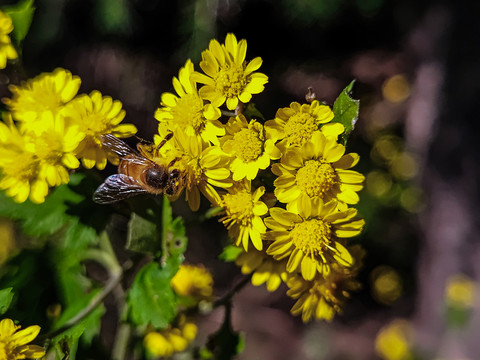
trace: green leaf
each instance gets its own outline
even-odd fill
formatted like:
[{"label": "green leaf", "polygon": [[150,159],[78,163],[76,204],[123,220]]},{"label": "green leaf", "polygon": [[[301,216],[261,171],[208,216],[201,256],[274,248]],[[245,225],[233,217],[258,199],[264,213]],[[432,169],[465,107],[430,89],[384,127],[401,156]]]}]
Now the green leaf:
[{"label": "green leaf", "polygon": [[[105,310],[103,304],[101,304],[92,311],[83,319],[74,326],[63,332],[54,339],[54,343],[62,340],[68,340],[69,342],[82,338],[82,341],[86,344],[90,344],[94,337],[100,333],[100,322]],[[95,289],[86,294],[79,295],[75,300],[67,306],[61,316],[55,323],[54,328],[57,329],[63,326],[68,321],[84,309],[101,290],[99,289]],[[75,287],[74,283],[71,284]]]},{"label": "green leaf", "polygon": [[165,262],[168,257],[170,257],[176,261],[178,266],[183,260],[183,254],[186,249],[188,240],[186,236],[186,230],[182,219],[180,218],[173,219],[171,205],[167,197],[163,197],[162,218],[162,263]]},{"label": "green leaf", "polygon": [[186,230],[184,224],[183,219],[176,217],[170,225],[169,231],[167,235],[166,241],[168,252],[171,257],[178,258],[180,264],[183,260],[183,255],[187,247],[188,239],[186,235]]},{"label": "green leaf", "polygon": [[265,121],[265,117],[263,115],[256,107],[254,103],[248,103],[245,108],[243,112],[247,119],[253,119]]},{"label": "green leaf", "polygon": [[176,296],[170,284],[172,278],[178,269],[178,264],[170,258],[169,258],[163,267],[158,263],[152,262],[144,266],[136,276],[131,288],[129,290],[127,299],[129,306],[129,317],[136,325],[143,326],[150,324],[159,329],[165,329],[176,316]]},{"label": "green leaf", "polygon": [[[67,213],[70,207],[79,203],[84,199],[84,197],[72,191],[68,185],[63,185],[54,189],[51,194],[47,197],[45,202],[41,204],[35,204],[29,201],[20,204],[13,201],[13,200],[0,191],[0,215],[20,222],[24,233],[29,236],[37,237],[53,235],[68,223],[71,218]],[[74,183],[80,180],[81,177],[72,175],[71,181]]]},{"label": "green leaf", "polygon": [[346,141],[346,137],[353,129],[358,118],[359,114],[359,105],[360,101],[352,98],[351,94],[355,80],[353,80],[340,94],[333,105],[334,119],[331,121],[340,123],[345,126],[345,131],[343,137],[344,142]]},{"label": "green leaf", "polygon": [[0,315],[5,313],[8,309],[13,299],[14,294],[12,291],[13,289],[14,288],[11,287],[0,290]]},{"label": "green leaf", "polygon": [[34,324],[41,324],[47,322],[45,309],[50,305],[57,302],[55,283],[56,274],[51,267],[49,253],[46,249],[27,249],[14,256],[1,266],[0,273],[0,289],[13,288],[14,295],[11,305],[6,313],[7,317],[16,319],[22,323],[26,322]]},{"label": "green leaf", "polygon": [[239,255],[243,252],[243,248],[233,245],[227,245],[219,256],[219,259],[224,261],[227,262],[232,262],[236,260]]},{"label": "green leaf", "polygon": [[161,251],[160,233],[156,224],[142,217],[136,213],[132,213],[128,226],[127,241],[126,248],[133,251],[154,255]]},{"label": "green leaf", "polygon": [[3,11],[11,17],[13,24],[14,28],[13,32],[14,38],[18,48],[26,36],[29,30],[33,17],[35,10],[34,4],[34,0],[20,0],[16,5],[10,6],[3,8]]}]

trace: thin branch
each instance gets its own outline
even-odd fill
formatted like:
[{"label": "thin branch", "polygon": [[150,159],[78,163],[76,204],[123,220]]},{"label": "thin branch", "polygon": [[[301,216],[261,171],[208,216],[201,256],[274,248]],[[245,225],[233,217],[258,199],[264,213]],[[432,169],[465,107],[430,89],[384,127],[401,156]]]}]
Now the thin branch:
[{"label": "thin branch", "polygon": [[221,114],[224,116],[230,117],[234,117],[236,116],[236,112],[235,111],[221,110]]},{"label": "thin branch", "polygon": [[130,342],[131,332],[131,326],[127,323],[123,322],[128,308],[125,301],[125,293],[122,287],[117,287],[113,293],[117,303],[118,317],[117,328],[112,349],[112,360],[122,360],[126,359],[128,346]]},{"label": "thin branch", "polygon": [[101,292],[92,298],[88,305],[72,318],[66,322],[63,326],[40,337],[39,339],[44,340],[53,338],[62,333],[66,331],[77,324],[92,312],[97,306],[101,304],[106,297],[119,285],[123,274],[120,272],[111,277]]},{"label": "thin branch", "polygon": [[246,276],[241,280],[225,294],[214,302],[213,304],[213,308],[219,307],[220,306],[229,304],[232,297],[238,292],[246,285],[250,282],[253,273]]}]

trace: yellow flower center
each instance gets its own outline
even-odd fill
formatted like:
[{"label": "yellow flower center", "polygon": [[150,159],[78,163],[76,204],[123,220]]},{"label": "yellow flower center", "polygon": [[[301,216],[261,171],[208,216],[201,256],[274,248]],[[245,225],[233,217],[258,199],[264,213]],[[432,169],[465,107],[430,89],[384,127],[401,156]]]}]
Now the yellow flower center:
[{"label": "yellow flower center", "polygon": [[18,97],[16,101],[16,108],[20,111],[33,111],[40,114],[47,111],[50,111],[54,113],[63,105],[58,92],[55,88],[55,84],[51,81],[45,80],[45,83],[34,84],[29,88],[23,89],[19,88]]},{"label": "yellow flower center", "polygon": [[305,143],[310,140],[313,132],[319,129],[319,123],[316,118],[309,113],[299,112],[291,116],[287,121],[284,128],[285,136],[288,140],[289,144],[301,146]]},{"label": "yellow flower center", "polygon": [[199,97],[193,94],[187,94],[178,99],[176,106],[173,108],[172,113],[174,120],[178,122],[184,130],[187,126],[192,126],[196,134],[198,134],[203,130],[203,126],[205,121],[203,117],[203,100]]},{"label": "yellow flower center", "polygon": [[105,116],[99,113],[91,113],[86,115],[86,116],[82,118],[82,122],[85,126],[84,131],[87,137],[91,137],[94,138],[99,136],[108,132],[109,125]]},{"label": "yellow flower center", "polygon": [[306,255],[314,256],[321,255],[330,244],[331,240],[332,232],[330,224],[318,219],[312,219],[296,224],[290,233],[293,243],[299,249]]},{"label": "yellow flower center", "polygon": [[18,179],[22,181],[29,181],[35,177],[38,169],[38,159],[35,158],[33,154],[26,152],[21,153],[23,154],[16,154],[14,158],[5,165],[7,166],[2,166],[2,172],[5,177],[12,177]]},{"label": "yellow flower center", "polygon": [[228,194],[223,197],[223,202],[227,217],[229,217],[242,225],[248,225],[251,221],[252,217],[254,217],[253,210],[253,205],[251,193],[244,191],[233,194]]},{"label": "yellow flower center", "polygon": [[234,150],[234,154],[239,158],[245,162],[249,162],[255,160],[262,155],[263,151],[263,142],[260,137],[260,133],[249,126],[249,128],[245,128],[234,134],[234,138],[233,139],[235,143]]},{"label": "yellow flower center", "polygon": [[224,95],[228,98],[233,98],[241,94],[247,83],[247,79],[244,73],[243,66],[233,65],[227,65],[219,71],[216,75],[214,79],[216,86],[216,91],[219,93]]},{"label": "yellow flower center", "polygon": [[297,171],[296,180],[297,186],[306,193],[309,197],[322,196],[332,188],[336,184],[337,178],[335,171],[331,164],[320,160],[309,160],[305,162],[304,166]]},{"label": "yellow flower center", "polygon": [[36,139],[35,150],[38,157],[51,163],[54,163],[61,159],[63,155],[62,145],[61,141],[56,134],[45,132],[42,136]]},{"label": "yellow flower center", "polygon": [[[199,160],[196,158],[192,159],[188,162],[188,183],[186,184],[189,189],[201,183],[202,181],[203,176],[203,172],[202,168],[199,163]],[[181,163],[177,165],[176,164],[175,168],[180,168],[180,172],[182,169]]]}]

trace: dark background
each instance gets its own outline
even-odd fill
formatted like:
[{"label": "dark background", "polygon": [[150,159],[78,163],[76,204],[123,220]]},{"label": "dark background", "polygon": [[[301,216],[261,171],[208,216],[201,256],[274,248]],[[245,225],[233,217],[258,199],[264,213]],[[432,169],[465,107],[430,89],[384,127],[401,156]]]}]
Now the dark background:
[{"label": "dark background", "polygon": [[[260,55],[264,62],[260,71],[270,76],[265,91],[252,99],[268,120],[273,118],[278,108],[287,106],[293,101],[303,101],[307,88],[312,86],[318,98],[332,104],[339,92],[355,78],[353,97],[360,100],[360,117],[347,149],[362,155],[357,169],[368,176],[358,209],[368,223],[363,234],[357,241],[366,249],[365,267],[360,276],[363,287],[346,305],[344,313],[330,323],[303,324],[288,314],[293,302],[284,295],[285,287],[270,295],[264,288],[247,287],[237,296],[234,309],[233,326],[246,335],[246,347],[241,359],[375,359],[374,340],[379,330],[395,318],[406,318],[416,330],[413,345],[423,358],[476,359],[480,350],[477,339],[480,322],[477,302],[464,326],[452,330],[445,317],[445,283],[452,274],[462,273],[477,281],[480,276],[480,252],[478,230],[478,105],[480,83],[478,15],[480,4],[466,6],[467,2],[370,0],[274,1],[237,0],[198,1],[122,0],[39,0],[31,29],[24,43],[23,64],[26,74],[9,73],[14,82],[63,66],[82,79],[81,92],[99,91],[121,101],[127,112],[126,121],[137,125],[140,137],[150,140],[158,125],[153,115],[163,91],[172,91],[171,80],[189,57],[197,64],[211,37],[223,42],[228,31],[248,40],[247,60]],[[219,252],[218,225],[213,221],[188,228],[190,240],[187,259],[192,262],[204,262],[214,271],[218,293],[225,291],[240,276],[234,265],[221,265],[216,258]],[[389,266],[401,279],[401,295],[390,302],[372,295],[378,266]],[[413,171],[399,174],[391,160],[382,154],[378,141],[382,136],[393,140],[397,151],[413,159]],[[403,99],[393,101],[385,89],[389,79],[399,75],[408,83],[408,95]],[[223,316],[220,310],[200,321],[200,342],[218,327]],[[389,180],[387,190],[381,192],[372,170]],[[1,96],[8,95],[3,87]]]}]

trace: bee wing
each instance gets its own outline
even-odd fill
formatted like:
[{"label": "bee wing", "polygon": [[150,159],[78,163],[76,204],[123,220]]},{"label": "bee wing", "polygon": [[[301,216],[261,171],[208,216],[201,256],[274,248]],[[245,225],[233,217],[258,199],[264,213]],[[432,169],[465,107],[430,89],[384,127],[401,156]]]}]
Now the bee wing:
[{"label": "bee wing", "polygon": [[120,157],[123,158],[129,155],[140,155],[135,150],[130,147],[127,143],[111,134],[106,134],[101,136],[102,144],[113,152]]},{"label": "bee wing", "polygon": [[145,157],[125,143],[124,141],[118,138],[111,134],[106,134],[101,136],[103,145],[113,152],[122,159],[136,164],[143,165],[152,165],[152,161]]},{"label": "bee wing", "polygon": [[115,174],[108,177],[103,184],[100,185],[93,195],[93,199],[96,203],[103,204],[109,204],[123,200],[132,197],[136,195],[149,193],[137,183],[135,179],[123,174]]}]

